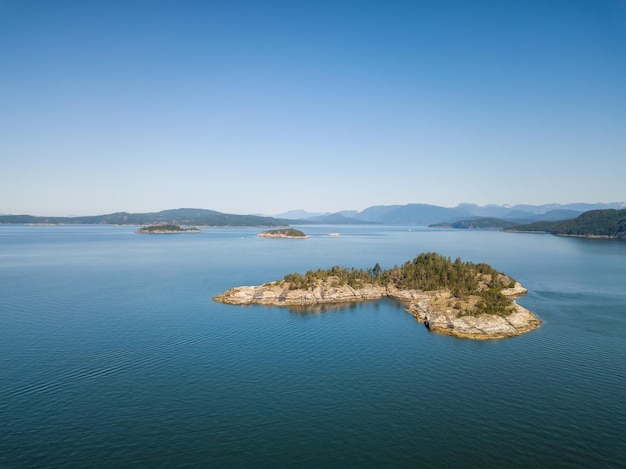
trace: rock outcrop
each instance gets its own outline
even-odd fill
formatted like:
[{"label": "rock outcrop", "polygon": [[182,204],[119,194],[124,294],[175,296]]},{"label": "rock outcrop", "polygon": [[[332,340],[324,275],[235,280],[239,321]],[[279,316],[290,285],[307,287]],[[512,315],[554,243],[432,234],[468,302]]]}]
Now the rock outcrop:
[{"label": "rock outcrop", "polygon": [[274,238],[300,239],[305,239],[311,237],[305,234],[301,231],[290,228],[287,229],[278,229],[265,231],[258,234],[259,237]]},{"label": "rock outcrop", "polygon": [[407,309],[415,318],[419,322],[423,323],[430,331],[462,338],[481,339],[496,339],[516,336],[535,329],[542,323],[528,310],[514,302],[512,304],[512,312],[505,316],[492,314],[468,315],[460,315],[436,299],[426,299],[409,305]]},{"label": "rock outcrop", "polygon": [[187,228],[183,228],[177,225],[166,224],[164,225],[157,225],[145,226],[138,229],[135,233],[142,234],[167,234],[190,233],[199,233],[201,232],[198,228],[194,227]]},{"label": "rock outcrop", "polygon": [[[335,279],[330,278],[310,289],[291,289],[289,282],[279,281],[257,286],[242,286],[231,289],[215,297],[215,301],[236,305],[251,305],[300,306],[343,303],[373,300],[389,297],[405,303],[408,311],[431,331],[463,338],[480,339],[496,339],[515,336],[536,329],[542,323],[531,312],[512,301],[509,314],[505,316],[493,314],[463,314],[464,308],[475,306],[479,299],[475,297],[461,299],[453,297],[449,290],[430,291],[404,290],[391,286],[384,286],[365,284],[357,288],[346,285],[337,285]],[[514,287],[502,290],[503,294],[511,299],[521,296],[528,291],[516,281]]]},{"label": "rock outcrop", "polygon": [[301,289],[291,290],[287,282],[273,282],[259,286],[245,286],[233,288],[214,298],[214,300],[227,304],[244,305],[256,304],[286,306],[299,305],[297,306],[331,303],[338,303],[371,300],[379,299],[387,296],[385,287],[370,285],[355,289],[347,285],[339,286],[331,286],[327,284],[321,284],[314,288],[305,290]]}]

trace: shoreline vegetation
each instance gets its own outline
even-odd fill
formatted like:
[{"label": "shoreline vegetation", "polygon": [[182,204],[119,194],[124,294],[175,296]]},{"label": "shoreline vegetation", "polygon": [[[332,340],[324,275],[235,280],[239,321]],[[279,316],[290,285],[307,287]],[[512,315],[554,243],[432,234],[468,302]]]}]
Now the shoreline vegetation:
[{"label": "shoreline vegetation", "polygon": [[259,237],[276,238],[301,239],[308,238],[311,237],[302,232],[302,231],[290,228],[284,229],[277,229],[264,231],[258,234]]},{"label": "shoreline vegetation", "polygon": [[202,231],[195,227],[183,228],[178,225],[170,224],[166,224],[162,225],[155,225],[145,226],[137,230],[136,233],[141,234],[164,234],[187,233],[199,233]]},{"label": "shoreline vegetation", "polygon": [[547,233],[559,236],[570,237],[596,239],[615,239],[626,240],[626,209],[617,210],[615,209],[604,209],[587,211],[575,218],[566,220],[551,222],[537,222],[504,228],[503,231],[508,232],[541,233]]},{"label": "shoreline vegetation", "polygon": [[515,336],[536,329],[542,322],[531,313],[513,300],[528,291],[517,281],[485,264],[475,264],[457,259],[453,261],[436,253],[423,253],[412,260],[384,271],[378,263],[372,268],[365,270],[335,266],[327,270],[308,271],[304,274],[294,273],[285,275],[283,279],[258,286],[244,286],[231,289],[215,297],[214,301],[236,305],[261,305],[301,307],[375,300],[389,297],[405,303],[407,311],[432,332],[473,339],[495,339]]}]

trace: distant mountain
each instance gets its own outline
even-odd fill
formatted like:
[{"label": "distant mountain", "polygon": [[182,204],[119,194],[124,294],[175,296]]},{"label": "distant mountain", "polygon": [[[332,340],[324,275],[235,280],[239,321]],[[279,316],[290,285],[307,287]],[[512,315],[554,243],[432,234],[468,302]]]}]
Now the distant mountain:
[{"label": "distant mountain", "polygon": [[584,203],[558,204],[528,205],[520,204],[511,206],[488,205],[483,207],[473,204],[459,204],[456,208],[461,208],[469,212],[473,215],[478,216],[512,219],[517,218],[528,218],[537,219],[537,215],[544,215],[551,212],[568,211],[575,216],[586,211],[597,209],[619,209],[626,208],[626,204],[622,202],[617,202],[613,203],[606,203],[588,204]]},{"label": "distant mountain", "polygon": [[615,209],[605,209],[587,211],[575,218],[561,221],[542,221],[529,224],[517,225],[513,227],[506,229],[506,231],[545,232],[557,235],[568,236],[591,237],[601,237],[626,239],[626,209],[617,210]]},{"label": "distant mountain", "polygon": [[101,224],[128,225],[165,224],[209,226],[257,226],[261,227],[272,226],[285,226],[290,224],[291,220],[278,219],[253,215],[239,215],[223,213],[211,210],[182,208],[181,209],[167,210],[151,213],[134,213],[120,212],[104,215],[76,217],[37,217],[26,215],[8,215],[0,216],[0,224],[25,224]]},{"label": "distant mountain", "polygon": [[410,204],[398,206],[376,206],[367,208],[354,217],[365,221],[396,225],[427,225],[440,222],[449,222],[471,217],[472,213],[462,208],[449,208],[425,204]]},{"label": "distant mountain", "polygon": [[[552,221],[573,218],[580,214],[586,209],[604,209],[611,208],[620,209],[626,207],[625,203],[608,203],[590,204],[578,203],[562,205],[558,204],[501,206],[497,205],[479,206],[475,204],[464,203],[452,208],[426,204],[386,205],[378,205],[369,207],[360,212],[351,210],[322,214],[300,218],[308,212],[299,210],[283,213],[281,217],[291,219],[297,223],[353,224],[365,222],[392,225],[417,225],[426,226],[436,224],[446,224],[450,225],[459,222],[464,222],[459,225],[478,227],[485,225],[484,229],[508,227],[512,225],[503,221],[494,222],[498,219],[518,223],[528,223],[536,221]],[[486,218],[491,219],[484,222],[475,222],[479,218]]]},{"label": "distant mountain", "polygon": [[344,211],[336,212],[346,217],[353,218],[357,218],[357,215],[360,213],[356,210],[342,210]]},{"label": "distant mountain", "polygon": [[587,203],[573,203],[561,205],[562,204],[547,204],[535,206],[533,205],[517,205],[512,207],[512,209],[525,211],[533,213],[542,214],[552,211],[559,210],[570,210],[581,213],[592,210],[609,209],[621,209],[626,208],[626,204],[623,202],[615,202],[611,203],[597,203],[593,204]]},{"label": "distant mountain", "polygon": [[362,224],[366,221],[355,218],[359,212],[355,210],[346,210],[334,213],[327,212],[325,213],[312,213],[299,209],[297,210],[292,210],[281,214],[275,215],[276,218],[289,220],[293,222],[305,223],[334,224]]},{"label": "distant mountain", "polygon": [[[186,208],[150,213],[134,213],[120,212],[104,215],[81,217],[36,217],[28,215],[0,215],[0,223],[63,224],[111,224],[136,225],[166,223],[182,225],[217,226],[281,226],[312,223],[335,224],[367,224],[372,223],[392,225],[414,225],[425,226],[444,223],[451,224],[458,222],[472,222],[472,227],[484,223],[475,221],[479,218],[500,219],[520,223],[528,223],[538,221],[551,221],[577,217],[585,208],[598,209],[626,209],[625,203],[593,204],[576,203],[563,205],[555,204],[537,206],[527,205],[505,206],[492,205],[480,206],[473,204],[462,204],[452,208],[426,204],[388,205],[371,206],[360,212],[352,210],[313,215],[303,210],[286,211],[281,217],[272,217],[257,215],[240,215],[228,214],[210,210]],[[485,224],[496,223],[488,220]]]},{"label": "distant mountain", "polygon": [[305,219],[324,215],[324,213],[318,212],[308,212],[304,210],[300,209],[291,210],[281,214],[274,215],[274,218],[296,220],[301,219]]},{"label": "distant mountain", "polygon": [[[575,218],[579,213],[572,210],[555,210],[544,214],[532,214],[528,212],[512,212],[509,214],[510,218],[482,217],[478,217],[450,222],[439,223],[427,225],[431,227],[442,228],[469,229],[503,229],[512,228],[518,225],[531,223],[538,221],[554,221]],[[523,218],[516,218],[513,216],[522,213]]]},{"label": "distant mountain", "polygon": [[298,220],[304,222],[309,222],[319,224],[334,224],[338,225],[359,224],[372,224],[377,223],[362,220],[346,216],[341,213],[334,213],[315,217],[311,217],[304,220]]},{"label": "distant mountain", "polygon": [[491,230],[499,230],[505,228],[510,228],[519,225],[519,223],[509,220],[499,218],[487,217],[478,217],[471,219],[458,221],[450,223],[441,223],[429,225],[430,227],[441,228],[468,229]]},{"label": "distant mountain", "polygon": [[561,209],[557,209],[544,213],[533,215],[530,217],[518,218],[511,215],[507,216],[507,219],[510,220],[521,221],[525,219],[529,222],[534,220],[535,221],[554,221],[571,219],[576,217],[582,213],[574,210]]},{"label": "distant mountain", "polygon": [[429,225],[443,223],[451,224],[460,221],[474,220],[479,217],[496,218],[523,223],[540,220],[557,220],[575,217],[583,212],[585,208],[602,209],[612,208],[619,209],[626,207],[625,203],[610,203],[608,204],[569,204],[565,205],[551,204],[538,206],[526,205],[504,206],[493,205],[481,206],[473,204],[460,204],[456,207],[450,208],[425,204],[394,205],[386,206],[382,205],[370,207],[352,216],[354,218],[365,221],[385,224],[408,225]]},{"label": "distant mountain", "polygon": [[390,206],[380,205],[369,207],[355,215],[355,218],[365,221],[380,222],[384,219],[391,213],[401,208],[403,205],[392,205]]},{"label": "distant mountain", "polygon": [[461,209],[474,216],[482,217],[495,218],[504,218],[508,216],[506,215],[516,210],[508,206],[490,205],[484,206],[480,206],[473,204],[462,203],[457,206],[456,209]]}]

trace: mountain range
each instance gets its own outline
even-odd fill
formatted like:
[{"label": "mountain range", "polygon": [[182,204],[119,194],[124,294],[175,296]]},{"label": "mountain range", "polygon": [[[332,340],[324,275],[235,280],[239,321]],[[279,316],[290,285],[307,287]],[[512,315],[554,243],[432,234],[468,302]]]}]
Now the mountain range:
[{"label": "mountain range", "polygon": [[554,221],[574,218],[582,213],[590,210],[607,209],[611,208],[618,209],[625,208],[626,204],[622,202],[589,204],[585,203],[503,206],[499,205],[491,205],[481,206],[474,204],[460,204],[456,207],[450,208],[426,204],[386,205],[371,206],[360,212],[356,211],[344,211],[320,215],[299,211],[298,221],[331,224],[356,224],[365,222],[392,225],[428,225],[446,223],[450,224],[464,220],[471,220],[484,217],[507,220],[517,223],[528,223],[536,221]]},{"label": "mountain range", "polygon": [[293,211],[272,217],[257,215],[240,215],[224,213],[212,210],[185,208],[145,213],[118,212],[104,215],[69,217],[46,217],[26,215],[0,215],[0,224],[97,224],[140,225],[170,223],[179,225],[218,226],[261,226],[266,227],[305,224],[366,224],[411,225],[423,226],[437,224],[451,224],[463,221],[487,218],[506,220],[518,224],[542,221],[554,221],[570,219],[590,210],[626,208],[626,204],[622,202],[610,203],[584,204],[586,203],[534,205],[517,205],[513,206],[462,204],[452,208],[426,204],[388,205],[381,205],[369,207],[362,211],[348,210],[339,212],[322,214],[311,214],[301,210]]}]

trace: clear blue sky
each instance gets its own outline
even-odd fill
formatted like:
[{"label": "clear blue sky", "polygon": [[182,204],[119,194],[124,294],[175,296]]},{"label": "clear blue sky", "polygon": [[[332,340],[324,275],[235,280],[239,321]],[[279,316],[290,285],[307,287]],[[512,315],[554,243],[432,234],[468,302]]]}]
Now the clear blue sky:
[{"label": "clear blue sky", "polygon": [[208,208],[224,212],[274,214],[297,208],[319,212],[366,208],[370,205],[420,203],[454,206],[461,202],[484,204],[607,202],[626,200],[626,1],[596,0],[263,1],[194,1],[0,0],[0,213],[56,215],[154,211],[182,207]]}]

